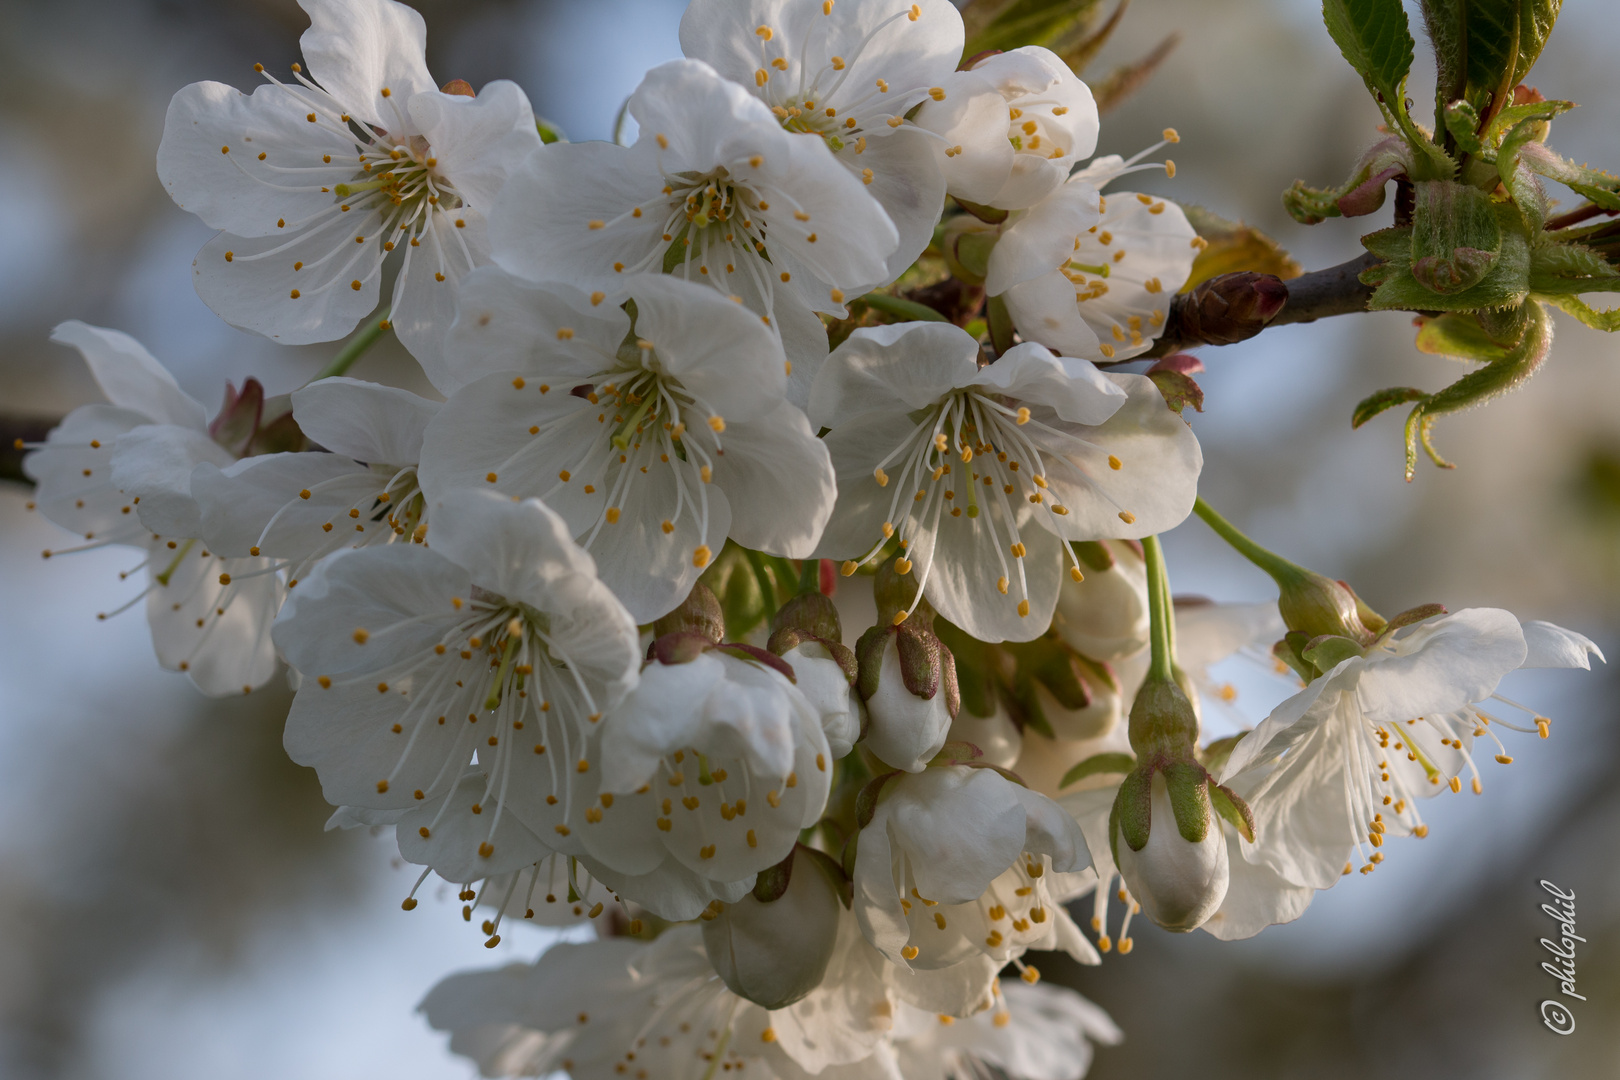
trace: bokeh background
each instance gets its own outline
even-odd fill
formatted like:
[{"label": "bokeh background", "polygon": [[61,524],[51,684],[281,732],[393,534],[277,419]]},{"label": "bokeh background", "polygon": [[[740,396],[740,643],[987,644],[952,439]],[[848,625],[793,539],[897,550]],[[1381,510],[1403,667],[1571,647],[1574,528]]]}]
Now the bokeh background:
[{"label": "bokeh background", "polygon": [[[0,486],[0,1077],[26,1079],[462,1077],[470,1072],[412,1010],[432,981],[457,968],[531,958],[546,939],[516,929],[490,954],[444,889],[407,916],[397,902],[410,886],[385,837],[321,830],[327,812],[312,774],[289,763],[279,747],[285,690],[212,703],[154,665],[141,615],[96,621],[132,589],[116,577],[139,557],[111,549],[40,563],[39,550],[64,542],[55,527],[26,511],[23,487]],[[1139,920],[1134,953],[1086,971],[1040,961],[1109,1010],[1126,1031],[1125,1044],[1099,1053],[1092,1077],[1592,1077],[1620,1076],[1620,712],[1613,673],[1514,675],[1504,691],[1554,717],[1551,740],[1520,739],[1512,767],[1488,766],[1484,794],[1437,799],[1428,840],[1396,844],[1377,873],[1344,880],[1295,923],[1240,944],[1169,935]],[[1460,467],[1403,483],[1397,419],[1349,430],[1352,404],[1384,385],[1444,386],[1460,372],[1451,361],[1415,353],[1408,319],[1386,313],[1283,328],[1240,346],[1205,350],[1207,411],[1192,419],[1205,450],[1204,495],[1261,541],[1355,586],[1376,607],[1496,605],[1584,630],[1620,661],[1620,343],[1563,319],[1552,360],[1522,391],[1488,408],[1441,421],[1439,443]],[[77,355],[46,341],[55,322],[74,317],[134,333],[205,403],[251,373],[276,394],[299,386],[333,350],[279,347],[225,327],[194,296],[189,263],[210,232],[166,198],[152,166],[169,95],[191,80],[216,79],[251,88],[253,62],[285,67],[307,22],[291,0],[0,0],[0,410],[50,417],[97,396]],[[1314,0],[1138,0],[1093,71],[1136,58],[1173,30],[1183,37],[1151,83],[1105,119],[1100,150],[1131,153],[1176,125],[1178,176],[1143,187],[1267,229],[1309,269],[1345,260],[1387,216],[1301,228],[1284,215],[1277,196],[1294,178],[1336,184],[1374,134],[1376,111],[1322,29]],[[430,28],[429,63],[438,80],[511,78],[576,140],[607,137],[616,110],[649,65],[676,56],[681,0],[418,0]],[[1553,145],[1577,161],[1620,165],[1620,71],[1611,61],[1620,12],[1609,0],[1570,0],[1531,82],[1586,106],[1555,125]],[[1543,1028],[1536,1008],[1557,989],[1541,969],[1541,878],[1576,893],[1582,946],[1575,1033],[1562,1039]],[[1192,521],[1166,540],[1175,589],[1232,601],[1270,598],[1269,583]],[[353,374],[422,390],[415,364],[390,342],[368,354]],[[1284,689],[1236,669],[1240,712],[1257,721]],[[1411,96],[1427,102],[1431,87],[1420,56]]]}]

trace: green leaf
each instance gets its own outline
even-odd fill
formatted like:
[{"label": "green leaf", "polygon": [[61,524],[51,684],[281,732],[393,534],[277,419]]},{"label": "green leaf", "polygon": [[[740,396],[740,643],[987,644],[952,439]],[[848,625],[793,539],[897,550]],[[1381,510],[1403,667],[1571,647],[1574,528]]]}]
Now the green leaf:
[{"label": "green leaf", "polygon": [[[1508,350],[1508,346],[1492,338],[1473,315],[1466,313],[1447,313],[1437,317],[1423,319],[1416,340],[1417,350],[1433,355],[1438,355],[1473,361],[1490,362],[1503,358]],[[1402,402],[1392,400],[1385,408]]]},{"label": "green leaf", "polygon": [[[1451,293],[1439,293],[1414,277],[1412,260],[1415,243],[1410,227],[1395,227],[1363,237],[1364,247],[1385,261],[1361,274],[1362,282],[1376,286],[1367,310],[1448,311],[1477,311],[1482,309],[1517,307],[1529,293],[1530,250],[1525,225],[1516,207],[1511,202],[1491,205],[1501,237],[1500,253],[1487,272],[1473,285]],[[1401,251],[1400,239],[1404,234],[1414,246]]]},{"label": "green leaf", "polygon": [[1358,428],[1384,411],[1401,404],[1422,399],[1428,395],[1426,391],[1411,387],[1395,387],[1380,391],[1365,399],[1356,406],[1352,418],[1352,428]]},{"label": "green leaf", "polygon": [[1547,302],[1573,316],[1589,327],[1607,332],[1620,331],[1620,307],[1599,311],[1576,296],[1547,296]]},{"label": "green leaf", "polygon": [[1452,102],[1465,101],[1479,111],[1504,106],[1507,94],[1522,81],[1539,56],[1557,18],[1562,0],[1422,0],[1425,23],[1435,52],[1437,64],[1436,105],[1438,120]]},{"label": "green leaf", "polygon": [[1532,142],[1519,147],[1521,159],[1531,171],[1559,182],[1606,210],[1620,211],[1620,178],[1608,172],[1574,164],[1543,145]]},{"label": "green leaf", "polygon": [[1488,196],[1477,188],[1448,181],[1418,181],[1414,186],[1413,242],[1411,272],[1418,282],[1435,293],[1456,294],[1481,282],[1496,262],[1502,246],[1501,231]]},{"label": "green leaf", "polygon": [[989,50],[1009,50],[1025,46],[1061,46],[1085,37],[1102,6],[1101,0],[973,0],[962,11],[966,34],[965,59]]},{"label": "green leaf", "polygon": [[1620,275],[1615,267],[1600,255],[1588,248],[1573,244],[1550,243],[1534,247],[1531,256],[1530,283],[1532,292],[1537,295],[1577,294],[1600,291],[1620,291]]},{"label": "green leaf", "polygon": [[1127,774],[1135,767],[1135,759],[1132,754],[1121,752],[1096,754],[1080,762],[1067,771],[1059,782],[1059,789],[1066,788],[1090,776],[1106,774]]},{"label": "green leaf", "polygon": [[872,309],[900,320],[943,322],[949,321],[946,317],[936,310],[921,303],[879,292],[874,292],[862,295],[859,299]]},{"label": "green leaf", "polygon": [[1323,0],[1323,18],[1329,33],[1350,65],[1360,74],[1386,116],[1419,155],[1422,175],[1414,175],[1414,179],[1451,178],[1455,164],[1411,120],[1406,108],[1405,83],[1414,58],[1414,44],[1401,0]]},{"label": "green leaf", "polygon": [[1207,244],[1195,259],[1188,281],[1181,291],[1185,294],[1204,281],[1222,274],[1247,271],[1269,274],[1285,280],[1299,276],[1303,269],[1269,236],[1246,224],[1227,220],[1201,207],[1186,205],[1183,209],[1198,235]]},{"label": "green leaf", "polygon": [[543,144],[549,145],[555,143],[569,141],[560,127],[547,120],[537,117],[536,122],[537,130]]},{"label": "green leaf", "polygon": [[1350,65],[1358,72],[1386,110],[1397,108],[1404,97],[1404,84],[1414,59],[1414,46],[1405,12],[1399,0],[1323,0],[1323,18],[1329,33]]},{"label": "green leaf", "polygon": [[1364,649],[1355,641],[1346,637],[1335,635],[1322,635],[1311,640],[1302,651],[1301,656],[1324,674],[1351,657],[1364,655]]}]

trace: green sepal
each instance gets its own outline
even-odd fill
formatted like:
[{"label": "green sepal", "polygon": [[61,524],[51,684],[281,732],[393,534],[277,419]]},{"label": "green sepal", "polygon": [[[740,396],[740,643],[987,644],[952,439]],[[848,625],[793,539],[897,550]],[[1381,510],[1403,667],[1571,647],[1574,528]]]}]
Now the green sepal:
[{"label": "green sepal", "polygon": [[1201,843],[1206,837],[1211,826],[1209,793],[1210,779],[1206,771],[1194,760],[1178,760],[1167,763],[1162,770],[1178,831],[1184,840],[1194,844]]},{"label": "green sepal", "polygon": [[[953,197],[955,202],[974,217],[989,224],[1000,224],[1006,221],[1010,215],[1010,211],[1004,209],[973,203],[963,199]],[[993,240],[994,234],[990,234]]]},{"label": "green sepal", "polygon": [[996,669],[997,647],[973,638],[959,628],[942,619],[936,619],[935,631],[943,646],[952,654],[957,677],[962,706],[973,716],[982,718],[994,714],[1001,697],[1000,680]]},{"label": "green sepal", "polygon": [[895,642],[904,685],[912,695],[925,700],[932,700],[939,691],[942,683],[942,665],[940,655],[942,647],[933,633],[909,619],[895,628]]},{"label": "green sepal", "polygon": [[543,144],[548,145],[561,142],[565,143],[569,141],[560,126],[540,117],[536,117],[536,124],[537,132]]},{"label": "green sepal", "polygon": [[1093,775],[1110,774],[1127,774],[1135,767],[1136,759],[1133,755],[1121,752],[1096,754],[1078,763],[1067,771],[1060,780],[1059,789],[1065,788]]},{"label": "green sepal", "polygon": [[1289,631],[1285,636],[1274,644],[1271,651],[1273,656],[1283,662],[1307,683],[1313,680],[1319,673],[1301,656],[1301,649],[1309,639],[1300,631]]},{"label": "green sepal", "polygon": [[755,899],[762,903],[770,903],[779,900],[786,892],[790,884],[797,845],[794,850],[790,851],[787,857],[779,863],[759,871],[752,893]]},{"label": "green sepal", "polygon": [[727,623],[722,605],[712,590],[701,580],[693,586],[685,600],[673,610],[661,617],[652,624],[654,634],[659,637],[688,631],[716,644],[726,637]]},{"label": "green sepal", "polygon": [[1411,608],[1399,613],[1393,617],[1380,633],[1380,639],[1384,639],[1398,630],[1448,613],[1444,605],[1437,603],[1430,603]]},{"label": "green sepal", "polygon": [[855,685],[858,693],[863,701],[869,701],[876,692],[880,681],[883,657],[892,627],[874,625],[866,630],[857,641],[855,649],[858,671]]},{"label": "green sepal", "polygon": [[927,766],[939,766],[972,763],[983,757],[983,751],[975,744],[961,740],[947,741],[935,756],[928,761]]},{"label": "green sepal", "polygon": [[767,648],[775,655],[782,656],[795,647],[806,642],[815,642],[826,648],[831,657],[838,665],[852,686],[856,683],[859,667],[854,651],[835,640],[820,637],[799,629],[785,628],[773,632],[767,643]]},{"label": "green sepal", "polygon": [[1111,817],[1117,817],[1117,829],[1132,851],[1141,851],[1147,843],[1151,827],[1151,790],[1152,766],[1147,764],[1140,764],[1123,779],[1114,801]]},{"label": "green sepal", "polygon": [[1101,541],[1077,541],[1071,545],[1078,559],[1089,571],[1100,573],[1112,569],[1115,564],[1115,557],[1107,544]]},{"label": "green sepal", "polygon": [[1252,812],[1246,802],[1229,788],[1211,781],[1209,785],[1209,802],[1214,811],[1233,826],[1244,839],[1251,843],[1255,841],[1255,832]]},{"label": "green sepal", "polygon": [[862,787],[856,798],[855,811],[857,829],[863,829],[871,823],[882,791],[889,781],[907,774],[897,770],[875,777]]},{"label": "green sepal", "polygon": [[1406,387],[1394,387],[1382,390],[1362,400],[1355,408],[1352,415],[1352,429],[1358,428],[1384,411],[1398,405],[1423,399],[1428,393],[1420,388]]},{"label": "green sepal", "polygon": [[1322,635],[1310,640],[1301,651],[1301,657],[1323,673],[1328,672],[1347,659],[1364,655],[1364,651],[1360,644],[1349,638],[1336,635]]}]

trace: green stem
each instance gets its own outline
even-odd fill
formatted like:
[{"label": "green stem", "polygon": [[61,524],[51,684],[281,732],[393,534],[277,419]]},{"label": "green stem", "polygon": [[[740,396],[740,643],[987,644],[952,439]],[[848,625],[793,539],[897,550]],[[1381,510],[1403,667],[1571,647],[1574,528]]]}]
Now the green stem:
[{"label": "green stem", "polygon": [[920,321],[945,322],[950,321],[937,311],[923,304],[879,292],[873,292],[863,296],[859,299],[869,307],[884,313],[905,319]]},{"label": "green stem", "polygon": [[390,308],[385,306],[377,317],[369,323],[352,338],[329,364],[312,377],[310,382],[343,375],[390,327],[389,319]]},{"label": "green stem", "polygon": [[820,559],[809,558],[802,560],[801,564],[798,589],[799,593],[818,592],[820,587]]},{"label": "green stem", "polygon": [[1174,678],[1174,653],[1172,621],[1173,615],[1170,607],[1168,581],[1161,548],[1157,536],[1149,536],[1142,539],[1147,574],[1151,624],[1150,631],[1151,658],[1148,679],[1170,681]]},{"label": "green stem", "polygon": [[1281,587],[1313,577],[1310,571],[1262,547],[1244,534],[1218,513],[1200,497],[1195,501],[1194,512],[1233,548],[1255,565],[1267,573]]}]

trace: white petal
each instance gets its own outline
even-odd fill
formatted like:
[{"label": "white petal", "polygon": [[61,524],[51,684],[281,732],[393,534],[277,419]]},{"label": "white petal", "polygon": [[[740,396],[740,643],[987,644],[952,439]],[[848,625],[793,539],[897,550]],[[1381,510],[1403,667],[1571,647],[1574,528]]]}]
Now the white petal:
[{"label": "white petal", "polygon": [[994,296],[1059,268],[1076,256],[1075,239],[1100,221],[1098,192],[1088,184],[1069,182],[1020,215],[1004,229],[991,255],[985,286],[987,294]]},{"label": "white petal", "polygon": [[[884,285],[902,275],[932,242],[934,227],[939,221],[947,187],[945,174],[939,163],[939,139],[910,124],[873,136],[860,154],[849,144],[835,156],[865,184],[867,192],[884,209],[898,234],[898,246],[888,257],[884,278],[873,285]],[[872,179],[865,179],[869,169]]]},{"label": "white petal", "polygon": [[1243,858],[1238,848],[1245,843],[1232,830],[1226,830],[1226,840],[1229,850],[1229,882],[1225,899],[1219,909],[1200,927],[1220,940],[1239,940],[1253,936],[1269,926],[1292,921],[1302,915],[1314,896],[1314,888],[1292,885],[1268,867]]},{"label": "white petal", "polygon": [[201,533],[200,511],[190,494],[190,479],[193,469],[203,462],[226,466],[236,460],[205,433],[192,428],[167,425],[145,425],[117,437],[111,461],[111,481],[115,487],[140,501],[135,508],[143,524],[155,533],[173,537],[195,537]]},{"label": "white petal", "polygon": [[430,212],[429,225],[418,237],[418,246],[408,247],[394,286],[390,322],[400,342],[410,351],[436,386],[451,382],[445,339],[456,314],[460,281],[474,268],[490,262],[489,234],[482,208],[466,205],[451,212]]},{"label": "white petal", "polygon": [[1075,358],[1056,356],[1037,343],[1022,343],[1011,348],[994,363],[979,370],[970,385],[987,387],[1012,397],[1049,406],[1066,422],[1090,425],[1102,425],[1123,406],[1128,396],[1124,386],[1108,377],[1089,362]]},{"label": "white petal", "polygon": [[428,142],[440,172],[468,204],[487,215],[509,176],[541,145],[530,104],[522,89],[510,81],[498,80],[487,84],[473,97],[432,92],[410,98],[407,105],[414,124]]},{"label": "white petal", "polygon": [[1011,287],[1003,295],[1010,317],[1026,340],[1036,341],[1052,349],[1069,355],[1089,357],[1098,354],[1099,337],[1080,312],[1075,285],[1060,272],[1053,270]]},{"label": "white petal", "polygon": [[724,491],[731,510],[731,536],[746,547],[790,558],[806,558],[814,551],[834,507],[836,494],[833,469],[825,443],[816,437],[802,411],[783,400],[771,412],[757,420],[728,426],[724,435],[725,457],[718,460],[713,482]]},{"label": "white petal", "polygon": [[663,275],[646,275],[626,284],[625,293],[636,303],[636,335],[654,346],[661,368],[676,378],[697,400],[714,408],[727,422],[761,419],[770,414],[782,397],[786,382],[784,359],[774,335],[757,317],[708,288]]},{"label": "white petal", "polygon": [[1015,783],[1011,789],[1026,812],[1025,852],[1051,857],[1053,870],[1059,873],[1076,873],[1092,865],[1086,841],[1076,821],[1052,800]]},{"label": "white petal", "polygon": [[[383,478],[344,456],[326,453],[285,453],[248,458],[221,469],[211,462],[196,466],[189,487],[201,513],[199,535],[213,550],[228,556],[246,556],[257,546],[269,557],[302,559],[322,548],[352,541],[345,510],[359,504],[348,496],[367,496],[366,511],[381,489]],[[321,530],[321,525],[338,519],[344,515],[343,532]],[[320,499],[300,499],[299,493],[323,485]],[[276,527],[270,537],[265,531],[274,521]],[[342,492],[334,505],[334,486]]]},{"label": "white petal", "polygon": [[80,351],[102,391],[113,405],[141,415],[147,422],[203,430],[206,423],[206,411],[203,405],[181,390],[171,374],[136,340],[123,332],[91,326],[75,319],[59,324],[52,332],[52,341],[73,346]]},{"label": "white petal", "polygon": [[969,71],[952,72],[942,84],[948,94],[943,102],[926,101],[914,120],[918,127],[939,135],[932,143],[950,195],[973,203],[988,204],[1009,181],[1014,162],[1014,151],[1007,137],[1008,108],[1002,93],[979,74]]},{"label": "white petal", "polygon": [[[265,684],[276,671],[277,659],[270,632],[284,591],[268,559],[222,559],[198,545],[183,544],[172,550],[164,540],[154,540],[150,545],[149,574],[155,586],[147,596],[146,613],[158,662],[167,669],[185,671],[202,692],[214,696],[236,695]],[[232,585],[220,584],[221,573],[231,575]]]},{"label": "white petal", "polygon": [[828,357],[812,391],[809,413],[817,427],[835,427],[865,412],[882,411],[902,414],[934,403],[951,389],[969,384],[977,373],[978,344],[964,331],[947,323],[908,322],[858,329]]},{"label": "white petal", "polygon": [[534,284],[494,266],[477,268],[461,282],[456,320],[449,332],[448,347],[456,359],[437,385],[447,394],[485,375],[506,372],[556,374],[573,373],[581,382],[612,365],[618,348],[630,330],[630,319],[616,303],[592,306],[586,293],[563,283]]},{"label": "white petal", "polygon": [[291,398],[296,422],[307,437],[328,450],[361,462],[402,466],[418,463],[426,427],[441,405],[401,389],[344,377],[332,377],[315,382],[293,392]]},{"label": "white petal", "polygon": [[311,19],[311,27],[300,37],[300,46],[311,75],[353,116],[401,135],[408,132],[404,104],[415,94],[437,90],[425,64],[425,20],[412,8],[392,0],[298,0]]},{"label": "white petal", "polygon": [[[613,265],[633,266],[668,246],[661,238],[665,226],[663,179],[649,141],[628,149],[606,142],[543,145],[505,184],[491,215],[494,261],[512,274],[535,281],[566,280],[584,287],[612,287],[620,278]],[[590,229],[592,221],[604,221],[604,228]],[[630,216],[637,207],[643,209],[641,216]]]},{"label": "white petal", "polygon": [[344,110],[321,91],[262,84],[250,96],[219,82],[198,82],[185,87],[171,99],[157,156],[157,174],[175,203],[211,227],[246,237],[278,235],[277,221],[300,222],[331,209],[337,199],[329,189],[356,174],[354,140],[338,130],[335,118]]},{"label": "white petal", "polygon": [[[415,809],[401,817],[396,833],[400,854],[406,861],[430,867],[447,881],[464,883],[525,869],[553,854],[551,849],[510,814],[496,815],[488,780],[481,772],[474,771],[463,777],[453,790],[430,801],[419,802]],[[484,844],[490,845],[489,854],[485,854]]]},{"label": "white petal", "polygon": [[1527,646],[1527,658],[1521,666],[1527,668],[1576,668],[1590,670],[1590,656],[1595,656],[1601,661],[1606,661],[1602,652],[1592,640],[1579,633],[1542,621],[1526,621],[1521,624]]},{"label": "white petal", "polygon": [[1396,656],[1378,652],[1371,654],[1356,690],[1367,721],[1374,724],[1398,723],[1433,713],[1447,713],[1489,697],[1504,675],[1523,664],[1526,656],[1525,640],[1516,618],[1502,609],[1466,609],[1419,625],[1395,643]]},{"label": "white petal", "polygon": [[220,317],[237,328],[264,335],[283,344],[308,344],[341,338],[378,305],[381,255],[375,234],[367,234],[368,244],[356,244],[350,224],[374,230],[382,224],[374,215],[352,222],[336,218],[326,226],[253,239],[222,233],[203,247],[193,263],[193,279],[200,298]]},{"label": "white petal", "polygon": [[34,501],[43,517],[78,535],[144,546],[151,536],[134,512],[133,497],[120,492],[111,482],[111,456],[116,437],[150,422],[143,414],[109,405],[96,404],[77,407],[47,435],[46,447],[30,452],[23,460],[23,472],[36,482]]}]

